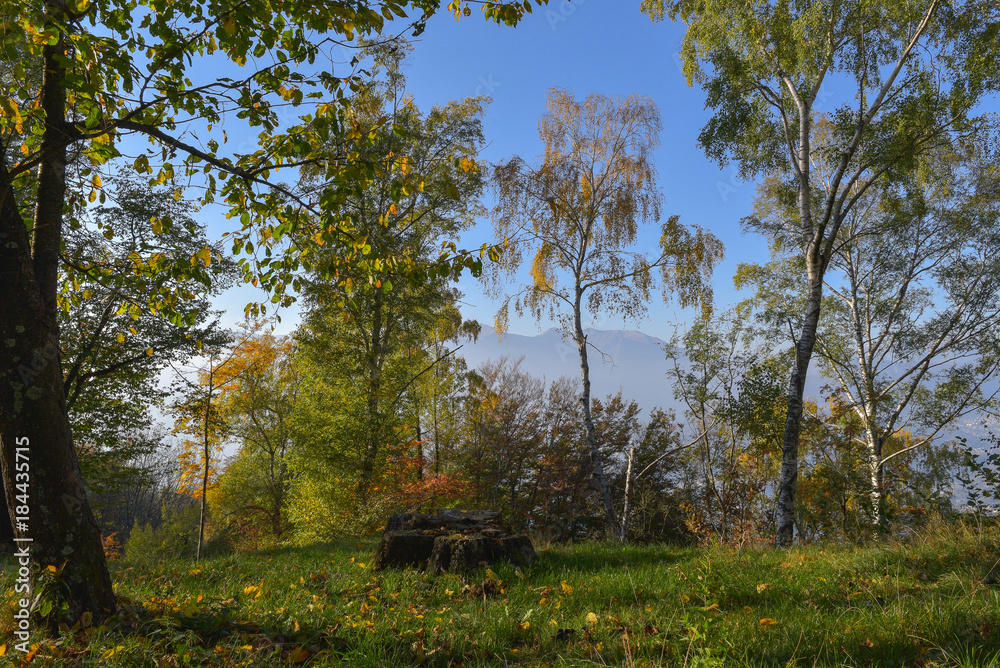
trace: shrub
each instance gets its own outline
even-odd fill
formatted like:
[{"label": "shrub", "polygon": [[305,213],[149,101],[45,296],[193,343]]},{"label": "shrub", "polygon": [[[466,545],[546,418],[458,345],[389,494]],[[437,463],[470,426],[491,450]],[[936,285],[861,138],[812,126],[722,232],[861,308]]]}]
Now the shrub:
[{"label": "shrub", "polygon": [[195,503],[178,506],[163,506],[163,522],[158,527],[135,524],[126,545],[125,560],[132,563],[147,563],[167,558],[186,557],[194,557],[196,553],[198,531],[199,509]]}]

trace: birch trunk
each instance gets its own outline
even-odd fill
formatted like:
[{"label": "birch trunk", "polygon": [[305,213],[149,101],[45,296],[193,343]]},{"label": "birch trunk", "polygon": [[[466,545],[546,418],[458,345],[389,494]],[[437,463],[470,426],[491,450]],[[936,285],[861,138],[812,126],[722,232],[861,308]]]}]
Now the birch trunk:
[{"label": "birch trunk", "polygon": [[621,529],[614,507],[612,495],[596,440],[596,435],[591,413],[591,385],[587,346],[587,339],[582,327],[581,311],[583,291],[577,288],[574,309],[575,337],[579,353],[583,390],[581,398],[583,411],[587,445],[590,453],[594,479],[598,487],[604,507],[606,528],[607,532],[617,540],[620,540]]},{"label": "birch trunk", "polygon": [[632,496],[634,492],[634,479],[633,475],[635,451],[635,447],[630,447],[628,451],[628,457],[625,484],[623,508],[620,532],[619,537],[619,542],[627,542],[632,511]]},{"label": "birch trunk", "polygon": [[790,546],[794,536],[795,510],[795,497],[797,489],[799,441],[804,403],[804,388],[809,365],[815,344],[820,312],[822,293],[822,280],[811,270],[809,295],[806,312],[801,331],[795,345],[795,357],[786,394],[787,411],[782,450],[782,461],[779,480],[778,507],[776,542],[777,546]]},{"label": "birch trunk", "polygon": [[883,441],[872,428],[866,429],[869,458],[871,517],[872,538],[878,539],[884,531],[884,518],[883,505],[884,501],[882,493],[884,485],[884,467],[882,461],[882,451]]}]

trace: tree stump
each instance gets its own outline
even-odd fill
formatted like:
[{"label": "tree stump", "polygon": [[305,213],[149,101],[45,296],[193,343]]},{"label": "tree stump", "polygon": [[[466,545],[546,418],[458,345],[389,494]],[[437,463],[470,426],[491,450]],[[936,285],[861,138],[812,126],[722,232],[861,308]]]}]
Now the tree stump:
[{"label": "tree stump", "polygon": [[513,534],[509,526],[496,511],[470,511],[446,510],[436,514],[405,513],[394,515],[388,521],[380,543],[376,551],[373,568],[379,570],[390,567],[426,567],[430,571],[472,572],[483,566],[506,560],[519,565],[528,565],[537,557],[529,538],[522,534]]}]

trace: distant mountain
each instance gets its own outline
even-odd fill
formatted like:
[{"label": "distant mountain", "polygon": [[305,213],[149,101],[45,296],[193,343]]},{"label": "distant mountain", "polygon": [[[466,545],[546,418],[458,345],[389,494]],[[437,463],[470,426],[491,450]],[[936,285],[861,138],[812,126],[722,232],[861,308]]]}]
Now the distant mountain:
[{"label": "distant mountain", "polygon": [[[644,410],[646,417],[653,407],[676,407],[666,375],[668,364],[663,349],[664,341],[634,330],[605,330],[587,329],[592,389],[592,396],[601,399],[620,390],[626,398],[635,399]],[[557,329],[550,329],[536,336],[509,334],[500,341],[494,328],[484,325],[476,342],[466,341],[460,352],[465,358],[470,368],[476,368],[484,362],[505,356],[513,361],[523,357],[522,369],[549,382],[565,376],[579,382],[580,372],[578,352],[574,343],[564,339]]]},{"label": "distant mountain", "polygon": [[[638,401],[647,418],[652,407],[673,408],[678,417],[683,415],[681,404],[673,397],[673,389],[666,375],[669,365],[663,349],[666,341],[634,330],[607,330],[585,329],[591,347],[589,353],[593,397],[602,399],[621,390],[624,397]],[[476,342],[466,341],[458,354],[464,356],[470,369],[504,356],[515,361],[523,356],[522,369],[549,382],[565,376],[579,382],[580,376],[579,358],[575,344],[564,339],[554,327],[534,336],[508,334],[500,341],[494,328],[484,325]],[[819,398],[821,385],[830,382],[819,375],[814,366],[810,371],[806,385],[806,398]]]}]

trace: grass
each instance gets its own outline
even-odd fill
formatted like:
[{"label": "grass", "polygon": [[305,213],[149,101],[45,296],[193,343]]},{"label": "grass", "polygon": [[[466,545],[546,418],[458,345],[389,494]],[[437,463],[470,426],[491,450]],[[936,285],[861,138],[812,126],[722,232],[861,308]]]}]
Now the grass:
[{"label": "grass", "polygon": [[[1000,533],[939,524],[913,540],[871,547],[805,546],[788,550],[620,546],[596,543],[542,550],[537,564],[521,571],[507,565],[464,578],[453,575],[430,576],[413,570],[374,573],[369,564],[376,541],[354,541],[237,555],[201,562],[173,561],[152,565],[113,564],[113,578],[124,611],[105,626],[71,629],[55,640],[39,641],[31,666],[372,666],[756,666],[1000,666],[1000,590],[985,576],[1000,569]],[[10,631],[0,631],[10,664],[24,657],[11,651]],[[3,587],[11,587],[11,561],[4,561]],[[9,610],[0,628],[10,628]]]}]

